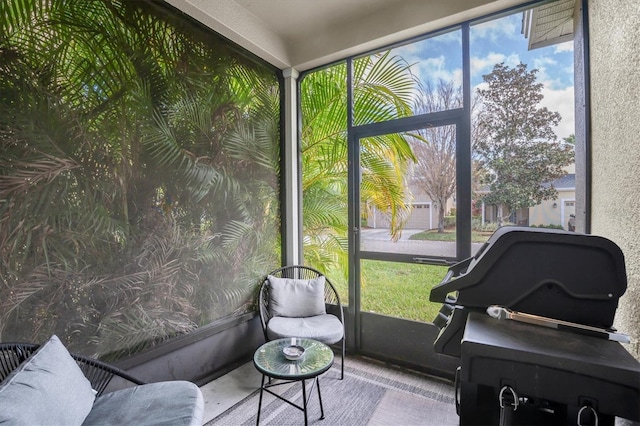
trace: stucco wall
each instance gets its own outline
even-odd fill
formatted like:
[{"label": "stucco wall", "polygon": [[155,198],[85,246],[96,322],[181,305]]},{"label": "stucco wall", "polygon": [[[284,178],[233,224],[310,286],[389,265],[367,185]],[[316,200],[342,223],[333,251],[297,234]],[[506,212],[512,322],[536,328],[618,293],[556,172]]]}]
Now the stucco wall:
[{"label": "stucco wall", "polygon": [[629,349],[640,359],[640,150],[640,31],[637,26],[640,21],[640,2],[628,0],[602,1],[592,0],[588,4],[590,36],[592,148],[592,233],[609,238],[621,247],[625,255],[628,279],[627,293],[621,299],[615,322],[617,329],[631,335],[633,343]]}]

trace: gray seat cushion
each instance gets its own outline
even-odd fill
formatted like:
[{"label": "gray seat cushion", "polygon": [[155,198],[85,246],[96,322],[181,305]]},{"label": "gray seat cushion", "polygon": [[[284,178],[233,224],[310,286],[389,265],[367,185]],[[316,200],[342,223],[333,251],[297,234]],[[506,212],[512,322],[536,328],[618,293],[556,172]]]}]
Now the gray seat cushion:
[{"label": "gray seat cushion", "polygon": [[83,425],[165,425],[169,426],[186,425],[201,426],[204,407],[203,397],[200,390],[195,384],[185,381],[172,381],[147,384],[124,389],[105,394],[96,399],[92,410],[84,421]]},{"label": "gray seat cushion", "polygon": [[325,314],[309,317],[296,318],[278,317],[274,317],[267,323],[267,334],[270,340],[288,337],[301,337],[313,339],[328,344],[336,343],[342,339],[344,332],[342,324],[336,316],[331,314]]}]

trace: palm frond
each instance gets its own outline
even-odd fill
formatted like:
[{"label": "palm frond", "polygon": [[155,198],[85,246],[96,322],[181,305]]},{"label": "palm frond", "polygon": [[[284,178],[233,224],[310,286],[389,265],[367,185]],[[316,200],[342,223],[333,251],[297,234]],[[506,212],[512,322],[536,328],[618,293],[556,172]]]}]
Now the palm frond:
[{"label": "palm frond", "polygon": [[93,342],[98,349],[93,356],[107,360],[118,359],[133,353],[142,351],[175,336],[188,333],[198,326],[187,317],[179,312],[159,308],[151,309],[135,306],[128,310],[116,311],[103,320],[98,330],[99,334],[95,337]]},{"label": "palm frond", "polygon": [[75,338],[84,350],[89,339],[97,354],[129,354],[249,306],[257,273],[278,260],[279,245],[277,199],[279,88],[273,71],[230,53],[232,49],[147,2],[64,0],[18,0],[0,4],[0,146],[4,155],[0,163],[0,336],[37,335],[58,331]]}]

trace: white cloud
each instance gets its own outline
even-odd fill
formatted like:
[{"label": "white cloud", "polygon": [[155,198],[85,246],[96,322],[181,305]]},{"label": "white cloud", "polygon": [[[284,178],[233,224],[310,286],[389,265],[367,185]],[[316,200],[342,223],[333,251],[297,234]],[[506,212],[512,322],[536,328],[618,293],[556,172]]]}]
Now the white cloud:
[{"label": "white cloud", "polygon": [[441,55],[437,57],[432,57],[424,59],[420,62],[420,65],[425,69],[440,70],[444,68],[446,63],[446,58]]},{"label": "white cloud", "polygon": [[556,61],[553,57],[543,56],[541,57],[535,57],[533,63],[533,68],[535,68],[539,69],[544,68],[549,65],[553,66],[558,64],[557,59]]},{"label": "white cloud", "polygon": [[454,41],[461,45],[462,43],[461,31],[457,29],[454,29],[449,32],[436,36],[431,40],[435,40],[439,42],[449,42]]},{"label": "white cloud", "polygon": [[488,83],[484,82],[482,82],[473,87],[472,94],[472,98],[474,95],[475,97],[478,90],[487,90],[489,87]]},{"label": "white cloud", "polygon": [[442,56],[426,58],[422,58],[418,56],[406,57],[405,55],[405,59],[411,66],[411,73],[418,79],[423,82],[430,81],[435,87],[439,80],[452,81],[458,85],[462,85],[462,70],[459,68],[449,68],[446,57]]},{"label": "white cloud", "polygon": [[514,39],[521,37],[517,22],[519,21],[511,17],[501,19],[493,20],[471,26],[471,35],[474,42],[481,39],[487,39],[493,42],[499,42],[500,40],[505,38]]},{"label": "white cloud", "polygon": [[522,62],[520,55],[516,53],[512,53],[506,57],[504,61],[506,65],[512,67],[512,68],[518,65]]},{"label": "white cloud", "polygon": [[515,53],[508,55],[494,52],[490,52],[484,57],[477,57],[475,56],[471,58],[471,73],[472,79],[477,76],[487,74],[493,69],[494,65],[504,62],[508,67],[514,67],[520,63],[521,59],[519,55]]},{"label": "white cloud", "polygon": [[[456,70],[447,68],[446,60],[444,56],[442,56],[435,58],[429,58],[419,63],[418,67],[420,71],[420,76],[422,81],[426,80],[437,81],[441,79],[447,81],[454,80]],[[459,74],[462,70],[458,70]]]},{"label": "white cloud", "polygon": [[471,74],[474,75],[482,73],[483,74],[492,68],[495,64],[503,62],[506,58],[504,54],[490,52],[488,55],[482,58],[478,57],[471,57]]},{"label": "white cloud", "polygon": [[414,56],[421,50],[421,46],[417,43],[410,43],[393,49],[393,54],[406,58]]},{"label": "white cloud", "polygon": [[542,91],[544,97],[541,102],[541,106],[545,106],[551,111],[555,111],[560,113],[562,118],[560,123],[555,129],[556,135],[561,139],[575,133],[574,88],[571,86],[560,89],[553,89],[546,83]]},{"label": "white cloud", "polygon": [[568,42],[561,43],[554,45],[555,49],[554,48],[554,53],[567,52],[571,52],[574,50],[573,41],[566,41]]},{"label": "white cloud", "polygon": [[534,57],[533,62],[528,68],[529,71],[536,69],[538,70],[536,77],[538,81],[548,81],[553,79],[548,72],[549,68],[553,74],[557,75],[557,66],[558,62],[551,57],[547,56],[543,56],[539,57]]}]

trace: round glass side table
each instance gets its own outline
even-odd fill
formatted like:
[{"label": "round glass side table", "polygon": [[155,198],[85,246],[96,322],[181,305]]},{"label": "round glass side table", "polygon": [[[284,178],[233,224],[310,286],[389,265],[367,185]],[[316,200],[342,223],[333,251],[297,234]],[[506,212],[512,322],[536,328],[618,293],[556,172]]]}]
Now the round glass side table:
[{"label": "round glass side table", "polygon": [[[314,384],[316,385],[321,411],[320,419],[324,419],[324,414],[320,389],[320,385],[318,377],[332,366],[334,359],[333,351],[327,345],[311,339],[303,338],[284,338],[267,342],[257,349],[254,355],[254,364],[256,368],[262,375],[262,379],[256,425],[259,424],[263,393],[265,391],[299,409],[304,412],[305,425],[308,425],[307,414],[307,406],[308,400],[305,381],[309,379],[314,379],[308,395],[311,396]],[[270,389],[275,386],[286,384],[298,381],[302,382],[302,388],[303,406],[298,405],[284,398]],[[286,358],[284,350],[288,347],[294,347],[298,350],[305,349],[300,359],[291,360]],[[272,383],[271,379],[279,379],[284,381]],[[270,379],[265,383],[267,377]]]}]

